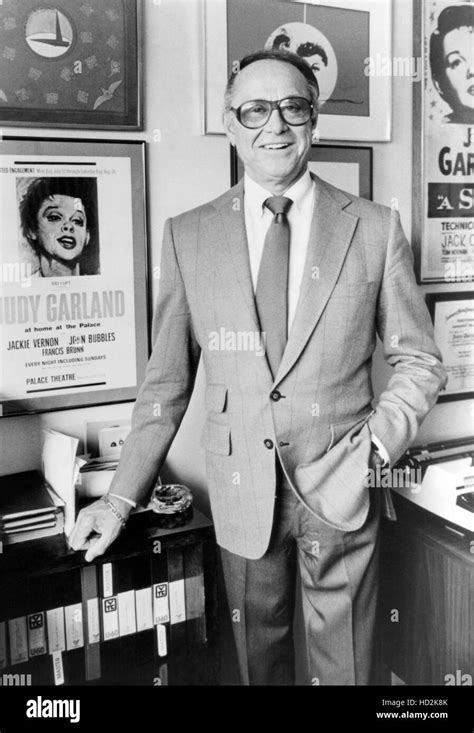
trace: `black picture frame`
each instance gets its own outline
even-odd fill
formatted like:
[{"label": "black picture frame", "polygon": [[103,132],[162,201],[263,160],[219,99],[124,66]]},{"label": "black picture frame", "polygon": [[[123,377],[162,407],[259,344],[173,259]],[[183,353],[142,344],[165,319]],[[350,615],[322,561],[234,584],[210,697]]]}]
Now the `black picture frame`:
[{"label": "black picture frame", "polygon": [[[438,398],[438,403],[468,399],[474,399],[474,388],[450,392],[450,377],[452,373],[455,377],[457,371],[467,368],[467,379],[471,370],[472,378],[474,382],[474,360],[472,356],[474,352],[474,292],[466,291],[454,291],[449,293],[443,292],[428,293],[425,297],[435,331],[435,339],[441,351],[444,363],[448,373],[448,385]],[[448,317],[453,318],[459,314],[458,322],[453,322],[451,338],[456,340],[456,347],[460,353],[470,351],[471,358],[466,365],[451,363],[450,354],[446,353],[445,344],[448,338],[447,331],[441,326],[437,307],[446,303],[460,304],[461,309],[456,313],[454,304],[453,313]],[[472,310],[472,317],[467,319],[460,315],[468,310]],[[472,301],[472,308],[462,308],[463,302]],[[468,325],[470,320],[473,325]],[[468,333],[471,327],[472,333]]]},{"label": "black picture frame", "polygon": [[[0,416],[4,417],[131,401],[135,399],[144,376],[150,350],[148,263],[146,212],[145,162],[146,144],[141,141],[7,137],[0,140],[0,163],[3,197],[0,206],[4,236],[0,250],[0,271],[3,276],[0,285],[0,348],[2,352],[2,369],[0,373]],[[69,276],[46,275],[34,270],[28,262],[38,256],[28,250],[21,204],[29,187],[38,179],[85,180],[97,180],[97,210],[93,213],[94,229],[83,252],[94,243],[98,253],[96,269],[76,272]],[[73,386],[56,381],[26,382],[31,377],[61,375],[67,373],[74,374]],[[44,352],[38,338],[58,337],[58,343],[45,344],[59,349]],[[11,350],[13,340],[20,342],[16,352]],[[20,299],[26,315],[20,317]],[[12,316],[13,303],[18,311]]]},{"label": "black picture frame", "polygon": [[[56,0],[50,5],[40,5],[37,0],[24,0],[20,3],[0,3],[0,41],[4,51],[0,55],[0,125],[4,126],[123,130],[142,130],[142,78],[141,5],[139,0],[112,0],[80,3],[75,0]],[[56,53],[56,44],[63,43],[64,53],[56,57],[43,56],[42,53]],[[56,38],[50,38],[54,22],[56,25]],[[58,45],[58,54],[63,49]]]}]

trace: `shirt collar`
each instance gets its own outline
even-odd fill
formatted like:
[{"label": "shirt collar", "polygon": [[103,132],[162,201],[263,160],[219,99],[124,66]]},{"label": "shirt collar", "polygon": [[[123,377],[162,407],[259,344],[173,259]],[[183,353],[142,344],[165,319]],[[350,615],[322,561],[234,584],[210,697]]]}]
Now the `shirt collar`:
[{"label": "shirt collar", "polygon": [[[250,207],[255,215],[263,216],[265,212],[264,205],[265,200],[273,195],[271,192],[265,189],[257,183],[246,173],[244,175],[244,192],[246,205]],[[308,197],[312,195],[314,186],[309,170],[307,169],[303,175],[288,189],[282,194],[291,199],[298,212],[300,212]]]}]

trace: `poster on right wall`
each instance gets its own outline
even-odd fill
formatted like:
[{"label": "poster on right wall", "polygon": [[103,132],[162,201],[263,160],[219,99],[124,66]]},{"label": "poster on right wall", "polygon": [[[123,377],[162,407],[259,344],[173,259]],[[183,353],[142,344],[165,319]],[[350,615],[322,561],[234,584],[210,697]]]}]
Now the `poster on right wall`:
[{"label": "poster on right wall", "polygon": [[423,81],[415,88],[413,182],[414,186],[413,231],[420,282],[468,282],[474,279],[474,5],[472,1],[454,2],[447,0],[425,0],[414,3],[415,53],[423,57]]}]

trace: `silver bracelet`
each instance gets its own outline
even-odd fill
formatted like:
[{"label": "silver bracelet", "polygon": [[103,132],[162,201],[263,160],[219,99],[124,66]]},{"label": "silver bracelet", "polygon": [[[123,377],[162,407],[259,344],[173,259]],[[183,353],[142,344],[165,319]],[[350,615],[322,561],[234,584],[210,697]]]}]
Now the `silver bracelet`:
[{"label": "silver bracelet", "polygon": [[126,525],[126,521],[120,512],[110,500],[105,494],[102,498],[104,502],[107,507],[124,528]]},{"label": "silver bracelet", "polygon": [[137,503],[134,501],[126,497],[110,492],[108,492],[108,496],[109,496],[120,499],[122,501],[128,504],[133,508],[137,508]]}]

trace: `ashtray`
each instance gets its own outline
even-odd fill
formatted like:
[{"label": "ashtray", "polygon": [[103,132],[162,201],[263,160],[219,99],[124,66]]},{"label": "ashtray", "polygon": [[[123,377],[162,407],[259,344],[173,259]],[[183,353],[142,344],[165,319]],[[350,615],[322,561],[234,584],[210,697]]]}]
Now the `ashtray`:
[{"label": "ashtray", "polygon": [[186,486],[178,484],[163,484],[155,487],[152,494],[149,506],[153,512],[159,514],[172,515],[184,513],[191,507],[193,499],[191,491]]}]

